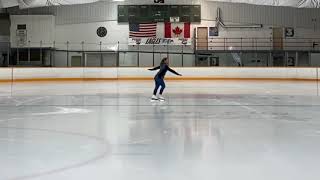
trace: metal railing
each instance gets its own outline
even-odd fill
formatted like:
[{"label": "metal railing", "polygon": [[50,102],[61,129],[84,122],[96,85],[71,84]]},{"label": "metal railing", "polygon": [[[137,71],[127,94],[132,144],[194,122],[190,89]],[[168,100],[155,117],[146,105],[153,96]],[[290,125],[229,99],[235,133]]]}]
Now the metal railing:
[{"label": "metal railing", "polygon": [[270,51],[274,50],[293,51],[320,51],[320,38],[262,38],[258,37],[248,38],[238,38],[195,38],[195,50],[210,51],[243,51],[248,50],[257,51],[262,50]]},{"label": "metal railing", "polygon": [[[11,45],[10,43],[0,43],[0,61],[0,66],[35,66],[64,67],[77,66],[88,67],[92,66],[97,67],[114,66],[133,67],[157,66],[163,57],[168,56],[171,60],[171,65],[184,67],[197,66],[239,66],[250,66],[253,64],[256,66],[272,66],[275,64],[282,64],[285,66],[292,63],[286,62],[294,58],[295,65],[298,65],[297,61],[303,59],[308,62],[302,66],[312,66],[310,54],[305,54],[299,55],[298,52],[307,53],[315,51],[320,53],[319,49],[320,39],[316,38],[288,38],[284,39],[258,38],[210,38],[208,39],[194,39],[194,44],[190,46],[183,45],[179,46],[169,45],[138,45],[130,46],[124,43],[84,42],[86,41],[76,42],[48,42],[44,41],[34,42],[29,41],[22,46]],[[272,62],[275,58],[282,59],[280,63]],[[277,53],[281,52],[282,54],[273,54],[274,50]],[[3,53],[6,57],[1,57]],[[294,52],[294,55],[290,54]]]},{"label": "metal railing", "polygon": [[[19,45],[7,43],[4,49],[0,51],[5,52],[7,61],[4,63],[0,62],[0,66],[18,65],[43,66],[72,66],[72,58],[75,56],[81,56],[81,66],[86,66],[91,62],[87,57],[95,58],[99,55],[100,63],[96,63],[91,66],[105,66],[104,60],[111,57],[114,63],[106,62],[115,66],[150,66],[157,65],[160,58],[164,56],[175,56],[176,59],[180,59],[179,66],[183,66],[185,61],[183,59],[191,55],[194,60],[194,53],[193,46],[189,46],[183,45],[179,46],[165,45],[153,45],[143,46],[138,44],[136,45],[130,45],[117,42],[118,43],[88,42],[72,42],[68,41],[64,42],[48,42],[44,41],[34,42],[28,41],[27,43]],[[147,55],[149,59],[148,61],[153,63],[144,63]],[[0,58],[1,60],[1,53]]]}]

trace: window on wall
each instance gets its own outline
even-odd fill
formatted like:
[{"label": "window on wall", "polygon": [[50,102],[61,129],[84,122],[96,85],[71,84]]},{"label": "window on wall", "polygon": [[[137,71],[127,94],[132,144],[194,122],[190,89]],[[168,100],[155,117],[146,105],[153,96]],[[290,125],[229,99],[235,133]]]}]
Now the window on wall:
[{"label": "window on wall", "polygon": [[148,6],[142,6],[141,5],[140,10],[139,14],[140,12],[140,16],[144,17],[149,15]]}]

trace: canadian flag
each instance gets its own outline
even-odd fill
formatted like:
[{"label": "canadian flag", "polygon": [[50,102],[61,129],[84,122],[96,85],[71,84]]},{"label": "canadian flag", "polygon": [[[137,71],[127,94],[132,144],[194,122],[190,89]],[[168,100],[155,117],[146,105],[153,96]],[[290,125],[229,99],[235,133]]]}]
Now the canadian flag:
[{"label": "canadian flag", "polygon": [[177,23],[165,22],[165,38],[190,38],[191,36],[191,31],[190,33],[191,26],[189,22],[187,23]]}]

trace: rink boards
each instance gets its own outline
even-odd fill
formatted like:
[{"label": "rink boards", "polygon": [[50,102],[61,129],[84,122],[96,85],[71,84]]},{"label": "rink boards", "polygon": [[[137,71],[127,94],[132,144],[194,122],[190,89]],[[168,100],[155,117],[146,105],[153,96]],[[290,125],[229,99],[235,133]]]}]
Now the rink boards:
[{"label": "rink boards", "polygon": [[[58,80],[141,80],[152,79],[156,71],[148,71],[147,68],[120,67],[122,68],[89,68],[84,68],[0,68],[0,81],[35,81]],[[186,68],[173,68],[184,76],[178,77],[168,72],[166,80],[199,80],[230,79],[275,80],[315,80],[319,79],[320,68],[261,68],[257,67],[251,68],[242,68],[237,67],[233,68],[227,67],[198,67],[190,68],[184,67]]]}]

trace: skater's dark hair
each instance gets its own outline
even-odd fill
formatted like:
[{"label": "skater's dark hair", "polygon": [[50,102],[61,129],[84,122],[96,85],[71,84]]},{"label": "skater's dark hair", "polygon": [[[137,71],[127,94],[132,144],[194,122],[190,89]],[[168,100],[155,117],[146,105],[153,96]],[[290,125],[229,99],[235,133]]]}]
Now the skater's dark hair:
[{"label": "skater's dark hair", "polygon": [[168,58],[166,57],[161,60],[161,64],[164,64],[165,62]]}]

